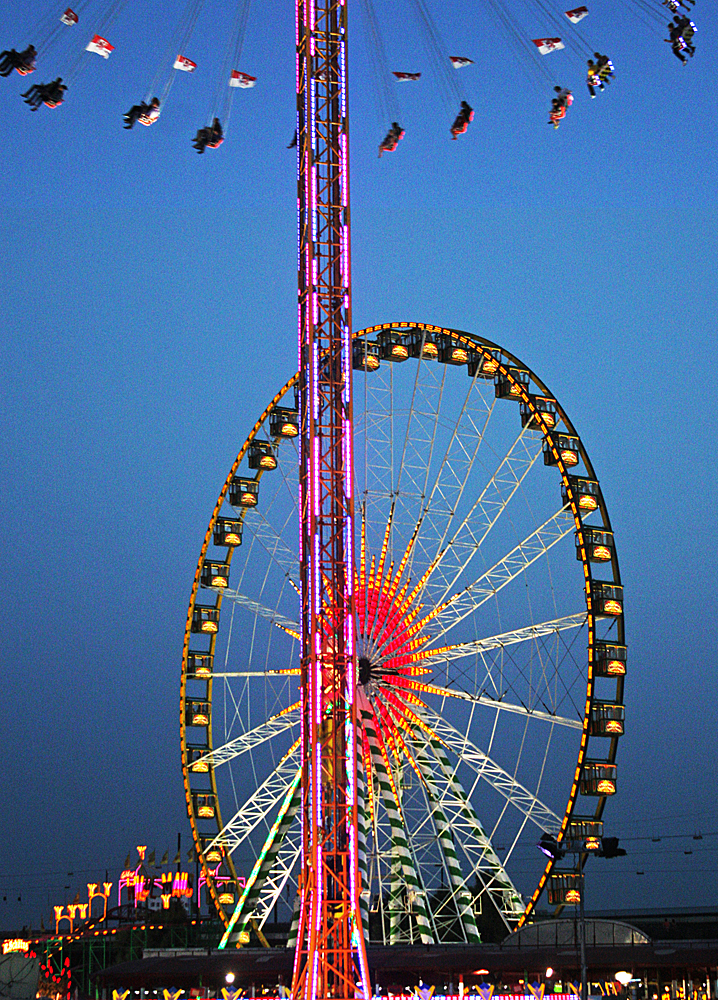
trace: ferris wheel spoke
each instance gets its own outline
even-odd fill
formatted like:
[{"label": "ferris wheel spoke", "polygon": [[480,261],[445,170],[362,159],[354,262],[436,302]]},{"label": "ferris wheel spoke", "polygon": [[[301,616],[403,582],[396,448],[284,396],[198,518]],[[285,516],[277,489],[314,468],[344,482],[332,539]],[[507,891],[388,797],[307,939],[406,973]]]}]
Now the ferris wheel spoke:
[{"label": "ferris wheel spoke", "polygon": [[[495,851],[467,795],[451,767],[447,755],[439,742],[433,741],[427,746],[417,747],[417,755],[427,786],[431,789],[434,800],[441,805],[442,814],[454,841],[460,845],[471,866],[471,870],[480,878],[483,892],[490,894],[507,926],[519,919],[524,909],[520,895]],[[455,885],[460,895],[465,888],[466,882],[463,878]],[[458,864],[458,854],[454,848],[455,865],[461,870]],[[433,765],[429,755],[429,750],[433,759]]]},{"label": "ferris wheel spoke", "polygon": [[408,837],[400,805],[400,799],[381,733],[381,725],[370,706],[362,706],[360,710],[370,751],[373,771],[378,783],[380,796],[391,828],[392,858],[392,872],[389,908],[393,915],[391,919],[390,936],[392,943],[396,943],[399,935],[400,921],[398,916],[402,900],[406,894],[422,943],[429,944],[434,942],[434,934],[425,903],[426,891],[422,883],[412,844]]},{"label": "ferris wheel spoke", "polygon": [[[410,570],[415,558],[427,560],[435,554],[437,542],[446,532],[465,489],[492,412],[495,400],[488,402],[469,385],[457,418],[448,419],[441,407],[448,366],[422,360],[417,366],[407,418],[402,430],[401,455],[397,477],[388,484],[386,491],[394,503],[398,502],[396,521],[400,536],[412,539],[403,559]],[[400,415],[392,414],[395,425]]]},{"label": "ferris wheel spoke", "polygon": [[469,943],[480,942],[480,937],[472,905],[473,901],[471,892],[466,888],[466,881],[460,865],[454,834],[446,807],[447,801],[438,785],[424,748],[418,741],[413,741],[414,759],[428,798],[427,816],[431,818],[450,888],[442,907],[449,917],[454,914],[460,923],[463,937]]},{"label": "ferris wheel spoke", "polygon": [[[254,537],[261,548],[265,551],[269,558],[285,575],[296,592],[297,586],[294,578],[297,574],[299,559],[298,555],[287,543],[283,534],[260,512],[254,511],[251,523],[245,519],[245,526],[249,528],[249,533]],[[293,530],[296,523],[296,511],[292,511],[287,517],[282,527],[288,533]]]},{"label": "ferris wheel spoke", "polygon": [[282,615],[275,610],[259,602],[252,599],[236,590],[226,588],[221,591],[223,598],[233,602],[247,610],[256,617],[263,618],[281,629],[294,638],[299,639],[299,623]]},{"label": "ferris wheel spoke", "polygon": [[492,567],[457,593],[447,599],[435,619],[440,626],[436,639],[445,635],[460,622],[477,611],[479,607],[492,598],[508,584],[525,572],[554,546],[575,529],[575,523],[569,508],[564,507],[528,536]]},{"label": "ferris wheel spoke", "polygon": [[513,806],[522,813],[544,832],[557,834],[562,823],[559,816],[492,759],[469,739],[468,733],[462,733],[454,727],[443,717],[429,710],[428,714],[434,732],[441,742],[448,746],[461,762],[474,771],[479,778],[485,781]]},{"label": "ferris wheel spoke", "polygon": [[534,641],[539,638],[584,626],[587,621],[586,611],[513,630],[493,636],[445,647],[434,651],[430,648],[422,650],[422,656],[415,658],[425,666],[433,667],[449,661],[457,660],[529,641]]},{"label": "ferris wheel spoke", "polygon": [[481,493],[461,522],[453,531],[449,539],[447,530],[439,541],[432,562],[432,572],[425,589],[435,603],[442,603],[464,573],[481,548],[533,468],[542,451],[541,445],[542,439],[534,430],[523,428],[498,466]]},{"label": "ferris wheel spoke", "polygon": [[528,708],[523,705],[512,703],[502,699],[497,699],[482,695],[474,695],[454,689],[433,685],[427,685],[421,689],[427,693],[467,701],[497,710],[519,715],[526,718],[575,729],[582,730],[583,724],[581,720],[562,717],[552,713]]},{"label": "ferris wheel spoke", "polygon": [[204,764],[212,765],[216,767],[234,760],[272,739],[279,734],[287,731],[297,726],[300,722],[299,711],[301,703],[296,702],[257,727],[193,760],[193,766]]},{"label": "ferris wheel spoke", "polygon": [[420,531],[414,530],[417,537],[409,564],[410,569],[416,558],[423,557],[424,563],[434,565],[438,555],[442,551],[466,488],[469,483],[496,404],[495,398],[489,401],[474,391],[473,381],[469,387],[458,416],[451,429],[450,437],[431,484],[428,481],[428,471],[423,495],[427,497],[420,518]]},{"label": "ferris wheel spoke", "polygon": [[413,505],[423,506],[423,500],[431,489],[430,472],[436,441],[442,402],[446,381],[446,368],[420,359],[417,364],[408,416],[403,431],[396,484],[392,489],[393,494],[401,497],[404,505],[409,501]]},{"label": "ferris wheel spoke", "polygon": [[297,740],[279,763],[275,770],[261,783],[252,795],[240,807],[233,817],[210,843],[207,848],[223,845],[231,854],[239,847],[259,824],[266,821],[267,817],[275,813],[280,803],[286,796],[297,775],[297,760],[301,740]]},{"label": "ferris wheel spoke", "polygon": [[262,892],[254,906],[254,912],[261,928],[267,922],[274,907],[288,884],[296,882],[296,872],[297,864],[301,856],[302,847],[300,834],[302,829],[298,823],[294,823],[289,834],[285,837],[277,854],[276,859],[262,886]]},{"label": "ferris wheel spoke", "polygon": [[301,851],[301,838],[298,833],[291,837],[292,829],[302,828],[293,822],[301,804],[301,770],[299,770],[292,781],[281,805],[276,819],[271,828],[250,874],[223,938],[223,945],[243,931],[254,915],[260,898],[266,885],[270,886],[271,902],[261,923],[263,923],[290,876],[295,863]]}]

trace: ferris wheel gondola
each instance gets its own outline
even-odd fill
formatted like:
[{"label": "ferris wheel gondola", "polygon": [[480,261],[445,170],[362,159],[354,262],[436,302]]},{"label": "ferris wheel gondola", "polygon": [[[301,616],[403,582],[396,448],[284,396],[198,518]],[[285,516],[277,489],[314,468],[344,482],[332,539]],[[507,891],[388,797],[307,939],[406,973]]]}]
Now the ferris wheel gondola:
[{"label": "ferris wheel gondola", "polygon": [[[380,942],[471,942],[503,935],[529,917],[546,882],[556,903],[571,902],[569,880],[553,858],[545,866],[534,846],[543,832],[569,844],[600,834],[603,805],[616,789],[616,749],[625,724],[622,700],[626,660],[622,588],[609,514],[585,447],[561,405],[528,366],[493,342],[458,331],[414,323],[381,325],[353,335],[357,531],[354,588],[358,650],[360,865],[363,885],[362,914],[368,939]],[[297,505],[299,415],[294,404],[295,376],[280,390],[251,430],[231,468],[212,514],[196,570],[185,631],[180,708],[183,770],[189,815],[201,864],[245,881],[242,893],[209,889],[233,940],[243,939],[280,908],[296,934],[294,902],[300,853],[298,512]]]}]

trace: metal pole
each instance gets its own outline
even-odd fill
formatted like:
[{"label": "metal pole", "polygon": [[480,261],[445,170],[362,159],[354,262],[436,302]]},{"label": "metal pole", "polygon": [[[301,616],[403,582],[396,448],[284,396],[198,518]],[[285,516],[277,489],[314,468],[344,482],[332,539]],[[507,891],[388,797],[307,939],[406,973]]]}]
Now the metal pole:
[{"label": "metal pole", "polygon": [[584,897],[585,885],[585,871],[581,863],[580,855],[578,860],[580,879],[579,922],[579,938],[580,952],[581,974],[581,1000],[587,1000],[588,992],[586,954],[586,936],[585,913]]}]

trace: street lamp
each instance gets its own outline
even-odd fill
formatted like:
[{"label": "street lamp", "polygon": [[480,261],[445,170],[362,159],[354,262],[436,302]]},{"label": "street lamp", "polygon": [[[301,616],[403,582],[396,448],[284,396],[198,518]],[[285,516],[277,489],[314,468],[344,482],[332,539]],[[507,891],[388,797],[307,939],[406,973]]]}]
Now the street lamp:
[{"label": "street lamp", "polygon": [[[591,854],[609,859],[626,855],[626,851],[619,847],[619,839],[615,837],[603,837],[591,836],[578,840],[567,838],[561,842],[551,834],[544,832],[536,846],[545,855],[553,861],[560,861],[568,853],[575,855],[575,871],[579,880],[579,941],[581,972],[581,989],[580,1000],[588,1000],[586,952],[586,934],[584,900],[585,880],[585,858]],[[619,976],[628,975],[628,983],[632,977],[623,971],[614,978],[623,984]],[[567,898],[565,901],[576,902]]]}]

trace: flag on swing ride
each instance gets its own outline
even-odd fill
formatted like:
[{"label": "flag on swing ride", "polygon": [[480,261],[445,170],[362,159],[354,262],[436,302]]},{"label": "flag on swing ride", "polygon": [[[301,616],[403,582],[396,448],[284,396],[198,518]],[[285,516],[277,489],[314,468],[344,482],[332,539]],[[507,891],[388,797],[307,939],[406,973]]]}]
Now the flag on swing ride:
[{"label": "flag on swing ride", "polygon": [[230,87],[246,88],[251,88],[255,86],[256,82],[256,78],[241,71],[233,70],[232,69],[229,84]]},{"label": "flag on swing ride", "polygon": [[79,19],[78,14],[68,7],[64,13],[60,17],[61,22],[65,24],[70,26],[74,24],[78,23]]},{"label": "flag on swing ride", "polygon": [[466,57],[450,56],[450,59],[455,69],[464,68],[472,64],[473,64],[473,60]]},{"label": "flag on swing ride", "polygon": [[109,43],[106,39],[98,35],[94,35],[91,41],[86,47],[87,51],[96,53],[106,59],[109,58],[110,53],[114,50],[114,46]]},{"label": "flag on swing ride", "polygon": [[541,38],[539,39],[532,39],[533,43],[538,47],[539,51],[543,56],[553,51],[561,49],[565,47],[560,38]]},{"label": "flag on swing ride", "polygon": [[584,6],[579,7],[565,12],[566,16],[574,23],[577,23],[589,14],[588,8]]},{"label": "flag on swing ride", "polygon": [[413,73],[409,72],[405,72],[393,71],[393,75],[396,77],[398,82],[403,82],[418,81],[421,76],[421,72]]},{"label": "flag on swing ride", "polygon": [[181,71],[192,72],[197,68],[197,64],[181,54],[178,54],[173,64],[173,68]]}]

